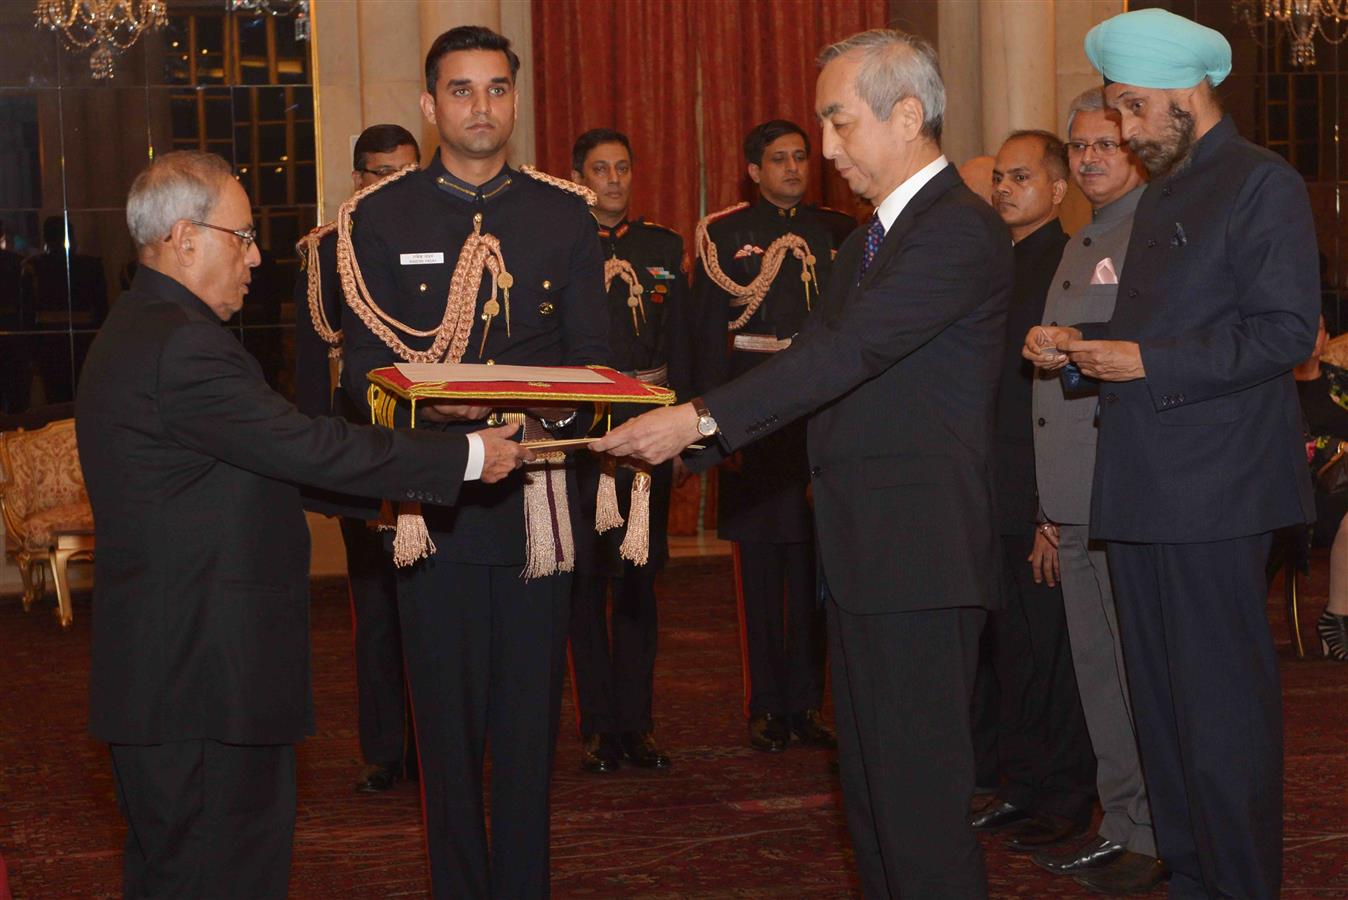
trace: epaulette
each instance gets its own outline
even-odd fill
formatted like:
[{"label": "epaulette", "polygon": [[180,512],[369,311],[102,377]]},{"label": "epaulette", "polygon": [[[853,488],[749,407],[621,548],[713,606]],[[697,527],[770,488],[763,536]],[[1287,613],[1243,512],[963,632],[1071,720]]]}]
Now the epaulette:
[{"label": "epaulette", "polygon": [[580,197],[591,207],[597,205],[597,195],[590,189],[580,184],[545,173],[531,165],[525,164],[519,169],[522,173],[538,181]]},{"label": "epaulette", "polygon": [[652,221],[643,217],[638,222],[644,226],[670,233],[672,235],[681,238],[680,232],[668,226],[658,223]]},{"label": "epaulette", "polygon": [[700,221],[697,227],[700,229],[705,228],[716,221],[748,207],[750,204],[746,202],[739,202],[714,213],[709,214]]},{"label": "epaulette", "polygon": [[329,234],[335,232],[338,224],[334,221],[316,227],[296,242],[295,249],[302,262],[305,258],[305,250],[312,245],[316,247],[321,240]]}]

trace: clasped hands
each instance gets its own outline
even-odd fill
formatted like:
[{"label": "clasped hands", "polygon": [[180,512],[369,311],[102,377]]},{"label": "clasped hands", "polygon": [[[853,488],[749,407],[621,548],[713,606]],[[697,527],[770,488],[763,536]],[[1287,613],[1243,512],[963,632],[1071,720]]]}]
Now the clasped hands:
[{"label": "clasped hands", "polygon": [[1043,372],[1056,371],[1074,362],[1083,374],[1101,381],[1118,382],[1144,378],[1145,372],[1139,346],[1136,342],[1108,340],[1083,341],[1081,332],[1077,328],[1052,325],[1036,325],[1028,330],[1021,355]]}]

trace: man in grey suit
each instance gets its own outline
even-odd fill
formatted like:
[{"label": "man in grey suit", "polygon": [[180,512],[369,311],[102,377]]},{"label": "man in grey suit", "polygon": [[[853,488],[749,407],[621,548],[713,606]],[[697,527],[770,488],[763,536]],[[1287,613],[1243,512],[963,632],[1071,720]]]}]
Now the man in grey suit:
[{"label": "man in grey suit", "polygon": [[[1162,878],[1133,725],[1110,577],[1103,546],[1089,541],[1091,487],[1095,460],[1097,381],[1037,377],[1033,390],[1034,443],[1039,496],[1044,522],[1038,527],[1057,552],[1036,561],[1036,577],[1051,582],[1060,577],[1072,654],[1083,709],[1097,760],[1096,788],[1104,814],[1097,834],[1084,842],[1040,852],[1032,859],[1048,871],[1075,876],[1088,886],[1145,890]],[[1123,269],[1135,208],[1145,188],[1145,169],[1122,142],[1118,113],[1106,107],[1100,87],[1080,94],[1070,106],[1067,145],[1072,179],[1092,204],[1092,220],[1067,244],[1047,296],[1043,322],[1108,321],[1114,313],[1118,275]]]}]

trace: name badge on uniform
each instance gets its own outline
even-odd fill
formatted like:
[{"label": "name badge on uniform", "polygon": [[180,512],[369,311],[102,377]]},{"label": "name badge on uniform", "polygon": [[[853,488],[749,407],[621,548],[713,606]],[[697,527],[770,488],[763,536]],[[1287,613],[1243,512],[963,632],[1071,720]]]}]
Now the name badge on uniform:
[{"label": "name badge on uniform", "polygon": [[443,264],[444,260],[444,256],[443,252],[429,252],[425,253],[404,253],[400,254],[400,264],[404,266],[415,265]]}]

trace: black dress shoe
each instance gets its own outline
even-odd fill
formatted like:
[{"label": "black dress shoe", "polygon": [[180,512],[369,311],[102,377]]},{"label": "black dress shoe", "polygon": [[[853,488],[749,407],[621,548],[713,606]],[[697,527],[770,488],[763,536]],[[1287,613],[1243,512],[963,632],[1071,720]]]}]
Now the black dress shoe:
[{"label": "black dress shoe", "polygon": [[363,793],[381,793],[390,790],[396,783],[398,779],[399,766],[395,764],[378,764],[368,767],[364,777],[355,786],[355,791]]},{"label": "black dress shoe", "polygon": [[829,749],[837,749],[837,741],[835,733],[826,725],[818,709],[810,709],[793,715],[790,720],[790,733],[801,743],[807,746]]},{"label": "black dress shoe", "polygon": [[611,734],[596,734],[585,739],[581,765],[582,770],[595,774],[611,773],[619,768],[623,750],[616,736]]},{"label": "black dress shoe", "polygon": [[1036,817],[1015,830],[1009,835],[1006,845],[1008,849],[1018,852],[1035,852],[1051,846],[1056,846],[1083,835],[1085,831],[1084,827],[1068,819],[1056,816],[1045,815]]},{"label": "black dress shoe", "polygon": [[643,768],[662,769],[669,768],[672,764],[670,758],[659,749],[650,731],[642,733],[634,732],[623,733],[620,737],[620,744],[624,756],[635,765]]},{"label": "black dress shoe", "polygon": [[790,741],[790,729],[786,717],[769,713],[754,715],[749,721],[748,730],[750,747],[765,752],[782,752]]},{"label": "black dress shoe", "polygon": [[1165,879],[1166,873],[1161,860],[1140,854],[1126,851],[1104,867],[1087,870],[1074,878],[1077,883],[1098,893],[1113,895],[1123,895],[1144,893],[1149,891]]},{"label": "black dress shoe", "polygon": [[1105,866],[1127,852],[1125,847],[1108,839],[1097,836],[1079,845],[1043,850],[1031,857],[1033,863],[1054,874],[1074,874],[1081,871]]},{"label": "black dress shoe", "polygon": [[1030,813],[1004,801],[990,804],[970,819],[970,826],[975,830],[989,832],[998,831],[1028,821],[1031,817]]}]

